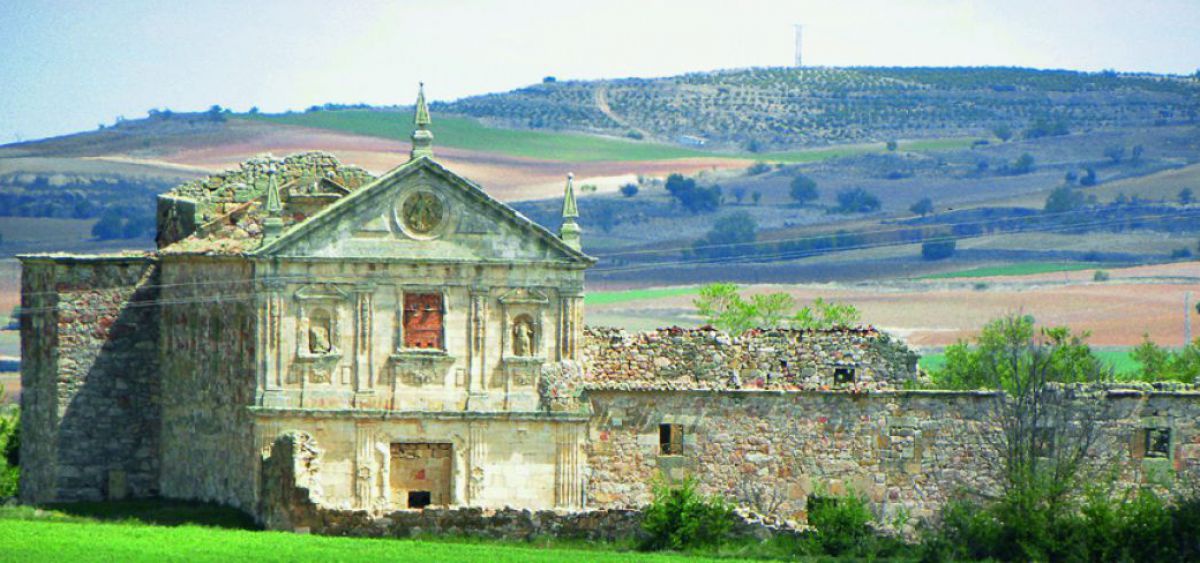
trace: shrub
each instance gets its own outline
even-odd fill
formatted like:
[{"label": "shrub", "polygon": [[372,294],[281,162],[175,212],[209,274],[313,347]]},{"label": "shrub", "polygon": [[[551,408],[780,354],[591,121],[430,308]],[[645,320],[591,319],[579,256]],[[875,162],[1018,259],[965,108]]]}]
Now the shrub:
[{"label": "shrub", "polygon": [[1104,270],[1096,270],[1093,275],[1093,281],[1099,282],[1108,281],[1110,278],[1110,273]]},{"label": "shrub", "polygon": [[857,551],[865,551],[874,534],[868,524],[874,519],[863,496],[852,494],[842,497],[836,497],[813,494],[808,497],[806,507],[809,523],[814,529],[817,542],[825,553],[836,556]]},{"label": "shrub", "polygon": [[0,413],[0,499],[16,496],[18,484],[19,471],[20,425],[19,414],[5,415]]},{"label": "shrub", "polygon": [[688,477],[675,487],[661,481],[654,485],[654,500],[644,511],[643,528],[649,535],[642,544],[643,549],[652,550],[672,549],[679,550],[719,546],[727,540],[733,524],[733,507],[720,497],[707,497],[697,492],[694,478]]},{"label": "shrub", "polygon": [[765,162],[761,161],[756,161],[750,166],[746,170],[747,175],[760,175],[771,171],[771,166]]}]

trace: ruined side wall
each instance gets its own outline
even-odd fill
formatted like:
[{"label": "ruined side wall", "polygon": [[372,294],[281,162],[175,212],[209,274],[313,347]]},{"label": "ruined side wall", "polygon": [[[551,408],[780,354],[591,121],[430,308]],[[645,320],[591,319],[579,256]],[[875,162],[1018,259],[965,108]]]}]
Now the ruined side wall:
[{"label": "ruined side wall", "polygon": [[244,260],[176,257],[165,259],[162,268],[164,306],[162,312],[163,335],[161,339],[163,383],[162,467],[161,484],[163,496],[218,502],[253,512],[256,504],[255,479],[258,469],[252,423],[247,408],[253,402],[256,376],[254,365],[255,289],[250,283],[252,266]]},{"label": "ruined side wall", "polygon": [[[704,493],[719,493],[758,510],[803,521],[806,497],[815,490],[838,494],[852,489],[867,496],[885,524],[902,513],[915,518],[932,516],[951,495],[962,488],[985,491],[993,486],[997,456],[986,436],[1000,429],[989,413],[990,394],[979,392],[883,392],[879,393],[724,391],[659,392],[590,391],[587,396],[595,411],[589,438],[587,492],[589,508],[641,507],[651,500],[651,481],[660,473],[672,479],[694,474]],[[1193,391],[1177,393],[1135,392],[1109,394],[1101,436],[1093,458],[1125,485],[1149,483],[1169,489],[1183,471],[1200,476],[1200,393]],[[1141,450],[1142,428],[1171,427],[1170,457],[1149,459]],[[683,455],[660,455],[659,424],[683,425]]]},{"label": "ruined side wall", "polygon": [[[915,379],[917,356],[903,344],[871,328],[819,330],[789,330],[751,331],[736,338],[715,330],[673,328],[641,333],[629,333],[619,329],[588,326],[585,333],[584,353],[589,387],[626,390],[637,389],[677,390],[688,389],[786,389],[790,390],[853,389],[862,390],[900,387]],[[841,369],[845,378],[837,377]]]},{"label": "ruined side wall", "polygon": [[23,257],[21,338],[22,342],[22,451],[21,500],[36,503],[155,495],[158,489],[158,444],[160,421],[157,350],[158,328],[157,296],[158,270],[155,260],[141,255],[104,257],[41,256]]}]

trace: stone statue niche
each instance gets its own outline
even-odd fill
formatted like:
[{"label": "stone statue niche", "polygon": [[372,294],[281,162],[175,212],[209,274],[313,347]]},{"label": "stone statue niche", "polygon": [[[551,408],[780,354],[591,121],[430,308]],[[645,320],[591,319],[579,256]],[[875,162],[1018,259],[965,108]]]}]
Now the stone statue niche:
[{"label": "stone statue niche", "polygon": [[530,357],[535,355],[536,336],[535,327],[533,320],[529,315],[523,314],[514,319],[512,330],[512,355],[518,357]]},{"label": "stone statue niche", "polygon": [[310,316],[308,334],[308,352],[313,355],[325,355],[333,353],[335,349],[333,345],[333,330],[332,317],[326,309],[315,309]]}]

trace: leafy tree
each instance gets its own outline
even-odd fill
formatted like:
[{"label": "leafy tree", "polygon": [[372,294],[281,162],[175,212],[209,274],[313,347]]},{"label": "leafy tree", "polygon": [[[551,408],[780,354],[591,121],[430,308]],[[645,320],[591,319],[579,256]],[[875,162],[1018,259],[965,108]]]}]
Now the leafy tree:
[{"label": "leafy tree", "polygon": [[1070,132],[1066,122],[1060,119],[1051,120],[1046,118],[1038,118],[1031,123],[1024,133],[1025,138],[1030,139],[1034,139],[1043,137],[1067,135]]},{"label": "leafy tree", "polygon": [[639,188],[637,184],[631,183],[626,183],[620,187],[620,192],[623,196],[628,198],[636,196],[639,192]]},{"label": "leafy tree", "polygon": [[851,189],[839,191],[837,195],[838,206],[833,211],[840,213],[867,213],[876,211],[881,208],[881,201],[874,195],[862,188]]},{"label": "leafy tree", "polygon": [[1130,162],[1136,165],[1141,163],[1144,151],[1144,146],[1140,144],[1133,146],[1131,153],[1131,157]]},{"label": "leafy tree", "polygon": [[771,166],[765,162],[761,161],[757,161],[747,168],[746,173],[751,176],[764,174],[771,170]]},{"label": "leafy tree", "polygon": [[860,319],[860,314],[857,308],[852,305],[828,301],[818,297],[810,305],[800,308],[792,319],[791,324],[792,328],[807,329],[825,329],[851,326],[858,323]]},{"label": "leafy tree", "polygon": [[1090,167],[1085,169],[1085,175],[1081,178],[1080,183],[1081,186],[1088,187],[1093,186],[1097,184],[1097,177],[1096,173],[1094,169]]},{"label": "leafy tree", "polygon": [[857,324],[860,319],[860,312],[853,305],[834,302],[819,298],[792,313],[796,304],[793,298],[785,293],[755,294],[748,299],[742,298],[735,283],[717,283],[702,287],[698,296],[693,302],[702,318],[709,324],[721,330],[737,335],[754,328],[769,328],[826,329]]},{"label": "leafy tree", "polygon": [[671,174],[666,181],[665,187],[669,194],[678,201],[687,210],[692,213],[712,212],[718,208],[721,202],[721,187],[715,185],[707,188],[698,186],[694,178],[685,178],[679,174]]},{"label": "leafy tree", "polygon": [[804,205],[819,198],[819,194],[816,181],[804,174],[799,174],[792,179],[790,186],[790,197],[799,204]]},{"label": "leafy tree", "polygon": [[933,213],[934,209],[933,203],[929,197],[925,197],[914,203],[909,209],[912,213],[917,214],[923,217],[931,213]]},{"label": "leafy tree", "polygon": [[1184,187],[1179,191],[1178,195],[1178,199],[1180,203],[1186,205],[1190,204],[1194,202],[1194,194],[1192,189],[1188,187]]},{"label": "leafy tree", "polygon": [[253,106],[249,109],[248,114],[253,115],[257,115],[260,113],[260,109],[256,106]]},{"label": "leafy tree", "polygon": [[1032,172],[1034,168],[1035,160],[1031,154],[1027,153],[1024,153],[1015,160],[1011,169],[1012,173],[1016,175],[1025,174]]},{"label": "leafy tree", "polygon": [[889,152],[893,152],[897,150],[898,146],[898,142],[895,140],[888,140],[886,143],[886,148]]},{"label": "leafy tree", "polygon": [[694,250],[698,255],[717,258],[741,255],[745,253],[747,245],[752,244],[756,238],[757,223],[751,215],[744,211],[738,211],[724,216],[717,220],[712,228],[703,238],[695,242]]},{"label": "leafy tree", "polygon": [[1113,164],[1119,164],[1124,159],[1126,148],[1124,145],[1114,145],[1106,147],[1103,151],[1103,155],[1107,158],[1111,160]]},{"label": "leafy tree", "polygon": [[923,242],[921,250],[923,259],[928,260],[939,260],[952,257],[956,250],[956,240],[951,238],[945,239],[930,240]]},{"label": "leafy tree", "polygon": [[1044,206],[1044,211],[1048,213],[1059,213],[1072,211],[1083,206],[1085,201],[1084,195],[1070,186],[1061,186],[1054,189],[1047,198],[1046,202]]},{"label": "leafy tree", "polygon": [[762,195],[760,191],[754,191],[751,195],[753,204],[756,205],[760,203]]},{"label": "leafy tree", "polygon": [[992,130],[993,134],[1000,140],[1003,142],[1009,141],[1013,136],[1013,132],[1009,127],[1001,125],[996,127]]},{"label": "leafy tree", "polygon": [[747,193],[747,188],[743,186],[737,186],[733,188],[732,187],[731,192],[737,204],[741,204],[745,197]]}]

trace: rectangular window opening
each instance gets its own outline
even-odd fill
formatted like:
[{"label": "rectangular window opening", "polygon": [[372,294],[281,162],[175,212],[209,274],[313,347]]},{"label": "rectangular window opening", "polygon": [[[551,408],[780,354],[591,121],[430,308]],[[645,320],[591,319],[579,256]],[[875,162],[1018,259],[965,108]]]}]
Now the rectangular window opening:
[{"label": "rectangular window opening", "polygon": [[853,384],[856,380],[854,368],[835,368],[834,373],[834,384]]},{"label": "rectangular window opening", "polygon": [[443,297],[441,293],[405,293],[404,298],[403,327],[403,348],[431,349],[443,350]]},{"label": "rectangular window opening", "polygon": [[681,455],[683,452],[683,429],[681,424],[660,424],[660,429],[659,438],[661,455]]},{"label": "rectangular window opening", "polygon": [[1144,430],[1145,436],[1145,457],[1162,458],[1168,458],[1170,451],[1170,428],[1149,428]]},{"label": "rectangular window opening", "polygon": [[431,491],[409,491],[407,504],[408,508],[423,509],[431,504]]}]

